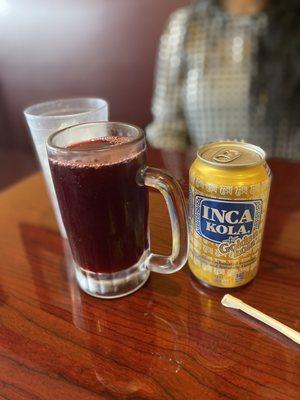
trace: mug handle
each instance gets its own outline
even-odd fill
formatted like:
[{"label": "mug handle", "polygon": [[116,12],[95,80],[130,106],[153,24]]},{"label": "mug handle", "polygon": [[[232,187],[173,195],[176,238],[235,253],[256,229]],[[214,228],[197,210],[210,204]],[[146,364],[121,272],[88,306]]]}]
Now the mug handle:
[{"label": "mug handle", "polygon": [[181,269],[187,261],[188,247],[188,238],[187,215],[184,196],[181,188],[178,182],[170,175],[162,170],[150,167],[147,167],[141,171],[142,184],[157,190],[162,194],[166,202],[170,218],[172,231],[172,252],[170,256],[165,256],[151,253],[148,258],[147,263],[147,267],[152,271],[164,274],[171,274]]}]

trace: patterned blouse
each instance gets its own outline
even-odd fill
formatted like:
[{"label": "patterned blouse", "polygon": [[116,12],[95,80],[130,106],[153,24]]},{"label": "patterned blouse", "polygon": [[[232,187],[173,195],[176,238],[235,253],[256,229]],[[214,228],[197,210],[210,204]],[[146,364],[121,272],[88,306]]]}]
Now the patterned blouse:
[{"label": "patterned blouse", "polygon": [[[281,96],[284,86],[282,77],[287,76],[283,67],[285,54],[283,50],[279,58],[274,58],[274,49],[269,50],[272,55],[267,62],[260,62],[263,56],[258,52],[266,51],[268,43],[264,45],[264,37],[270,34],[270,16],[266,14],[233,16],[221,10],[214,2],[204,0],[181,9],[172,14],[166,29],[161,39],[156,74],[156,84],[152,109],[154,120],[147,128],[147,137],[150,144],[155,147],[173,149],[185,149],[188,145],[197,146],[212,141],[232,139],[242,140],[259,145],[266,151],[268,156],[300,158],[299,92],[295,97],[294,86],[287,94]],[[286,100],[286,96],[292,97],[292,107],[286,107]]]}]

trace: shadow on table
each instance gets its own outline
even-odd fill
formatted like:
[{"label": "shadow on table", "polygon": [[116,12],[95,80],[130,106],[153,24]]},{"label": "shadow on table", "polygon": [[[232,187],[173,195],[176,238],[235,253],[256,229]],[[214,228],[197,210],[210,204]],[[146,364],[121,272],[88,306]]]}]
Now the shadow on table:
[{"label": "shadow on table", "polygon": [[52,294],[59,290],[63,292],[68,292],[67,275],[64,263],[64,241],[60,236],[57,231],[51,230],[47,228],[26,223],[20,223],[19,228],[26,256],[31,269],[31,274],[37,298],[40,302],[40,308],[48,312],[55,299]]}]

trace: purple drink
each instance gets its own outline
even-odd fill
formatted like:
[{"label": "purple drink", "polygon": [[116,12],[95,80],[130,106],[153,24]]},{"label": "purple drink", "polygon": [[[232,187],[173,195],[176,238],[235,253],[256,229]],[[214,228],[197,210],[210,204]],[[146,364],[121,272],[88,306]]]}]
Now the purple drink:
[{"label": "purple drink", "polygon": [[[78,159],[70,161],[63,159],[49,159],[54,184],[63,220],[68,236],[74,259],[80,268],[99,273],[112,273],[126,269],[137,263],[144,252],[148,247],[147,228],[148,208],[148,192],[146,187],[137,184],[137,175],[139,171],[145,164],[145,150],[137,154],[132,156],[122,155],[119,160],[105,161],[99,159],[95,156],[89,160]],[[112,146],[128,142],[128,137],[117,137],[111,136],[77,143],[67,147],[71,150],[96,150],[105,147],[111,147],[111,153],[115,152]]]}]

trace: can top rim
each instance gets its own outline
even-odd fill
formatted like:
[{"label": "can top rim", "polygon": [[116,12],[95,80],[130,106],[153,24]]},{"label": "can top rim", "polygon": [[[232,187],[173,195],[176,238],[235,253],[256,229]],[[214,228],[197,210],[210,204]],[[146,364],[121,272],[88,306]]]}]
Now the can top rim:
[{"label": "can top rim", "polygon": [[248,143],[236,141],[220,141],[218,142],[214,142],[208,143],[200,147],[197,152],[197,157],[206,163],[219,168],[234,168],[251,167],[262,164],[265,161],[266,155],[265,151],[258,146]]}]

